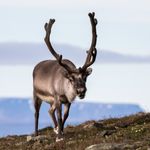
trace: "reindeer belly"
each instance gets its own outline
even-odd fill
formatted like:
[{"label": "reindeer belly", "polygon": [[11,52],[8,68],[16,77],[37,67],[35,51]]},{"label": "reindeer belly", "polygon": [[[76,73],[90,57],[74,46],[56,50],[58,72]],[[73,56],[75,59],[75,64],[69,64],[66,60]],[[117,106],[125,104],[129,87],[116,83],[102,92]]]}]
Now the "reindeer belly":
[{"label": "reindeer belly", "polygon": [[42,99],[41,100],[51,104],[52,103],[54,102],[54,97],[50,95],[45,95],[38,93],[36,94],[38,98]]}]

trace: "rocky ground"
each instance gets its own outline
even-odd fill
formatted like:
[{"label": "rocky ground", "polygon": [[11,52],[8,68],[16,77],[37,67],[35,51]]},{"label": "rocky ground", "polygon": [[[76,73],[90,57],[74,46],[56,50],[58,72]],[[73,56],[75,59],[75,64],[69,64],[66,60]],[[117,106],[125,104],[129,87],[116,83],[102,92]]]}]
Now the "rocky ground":
[{"label": "rocky ground", "polygon": [[76,126],[66,126],[65,131],[64,140],[59,142],[55,142],[56,138],[52,128],[48,127],[40,130],[40,135],[37,137],[33,137],[33,135],[10,136],[0,138],[0,150],[85,150],[83,149],[90,150],[150,150],[150,113],[138,113],[138,114],[118,119],[112,119],[96,121],[89,121]]}]

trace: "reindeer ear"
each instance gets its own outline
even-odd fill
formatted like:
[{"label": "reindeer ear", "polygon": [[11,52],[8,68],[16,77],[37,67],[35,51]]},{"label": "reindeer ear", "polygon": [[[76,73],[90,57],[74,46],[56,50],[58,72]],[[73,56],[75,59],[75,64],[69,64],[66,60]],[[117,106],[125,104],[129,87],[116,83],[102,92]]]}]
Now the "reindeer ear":
[{"label": "reindeer ear", "polygon": [[92,68],[87,68],[86,71],[86,76],[89,76],[92,72]]}]

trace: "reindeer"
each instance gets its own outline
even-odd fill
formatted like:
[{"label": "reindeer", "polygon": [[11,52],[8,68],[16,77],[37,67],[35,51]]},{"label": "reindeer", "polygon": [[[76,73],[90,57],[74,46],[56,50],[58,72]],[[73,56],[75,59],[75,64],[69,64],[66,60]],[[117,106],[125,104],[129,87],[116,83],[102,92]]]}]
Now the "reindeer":
[{"label": "reindeer", "polygon": [[[46,60],[41,62],[36,65],[33,71],[33,92],[35,112],[35,136],[39,135],[38,134],[38,128],[39,110],[43,100],[51,105],[49,112],[50,115],[54,124],[54,131],[57,135],[56,141],[63,140],[63,134],[64,126],[65,122],[68,117],[71,104],[74,100],[77,95],[80,99],[83,99],[87,90],[86,86],[86,82],[87,76],[91,75],[92,69],[88,67],[91,66],[95,61],[97,53],[96,46],[97,37],[96,30],[97,20],[95,17],[95,13],[89,13],[89,16],[92,28],[92,40],[90,48],[87,52],[87,57],[85,62],[83,66],[78,68],[69,60],[67,59],[63,59],[62,56],[57,53],[52,46],[50,39],[51,29],[55,21],[54,19],[50,19],[48,24],[47,22],[44,27],[45,27],[46,35],[44,39],[47,46],[49,50],[56,59],[57,60]],[[64,106],[64,114],[62,119],[62,117],[62,103]],[[57,120],[55,114],[55,110],[57,115]]]}]

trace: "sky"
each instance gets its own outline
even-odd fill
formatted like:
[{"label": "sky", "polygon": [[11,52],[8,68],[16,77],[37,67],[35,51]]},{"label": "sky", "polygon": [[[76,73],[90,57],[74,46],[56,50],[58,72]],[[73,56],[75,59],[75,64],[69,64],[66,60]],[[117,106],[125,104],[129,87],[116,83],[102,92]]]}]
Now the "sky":
[{"label": "sky", "polygon": [[56,1],[48,0],[16,0],[8,1],[10,0],[0,1],[0,17],[1,21],[0,30],[0,42],[38,42],[42,43],[45,33],[43,26],[51,17],[56,19],[52,32],[52,39],[54,43],[64,43],[77,46],[84,48],[88,48],[91,40],[91,28],[89,19],[87,14],[94,11],[98,20],[97,33],[98,31],[98,38],[97,47],[103,49],[111,50],[117,52],[125,54],[144,55],[150,55],[150,46],[149,42],[150,36],[150,0],[85,0],[71,0],[73,1],[66,0]]}]

